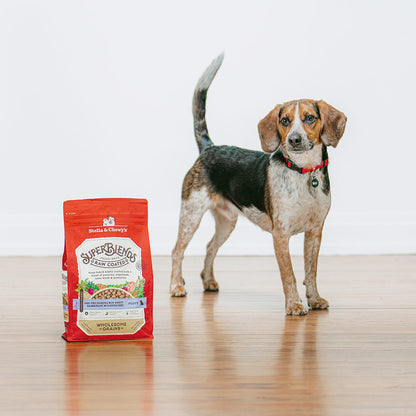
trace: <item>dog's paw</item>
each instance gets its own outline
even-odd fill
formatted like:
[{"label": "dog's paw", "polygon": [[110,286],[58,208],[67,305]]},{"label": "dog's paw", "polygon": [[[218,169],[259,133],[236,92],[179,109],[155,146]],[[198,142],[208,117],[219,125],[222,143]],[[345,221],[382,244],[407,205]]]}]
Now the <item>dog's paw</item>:
[{"label": "dog's paw", "polygon": [[218,283],[212,275],[213,274],[211,274],[207,276],[206,275],[203,270],[200,275],[203,282],[204,291],[209,292],[217,292],[219,291],[219,287]]},{"label": "dog's paw", "polygon": [[176,284],[170,288],[170,293],[172,297],[182,297],[186,296],[187,293],[183,285],[179,284]]},{"label": "dog's paw", "polygon": [[308,303],[311,309],[327,309],[329,308],[329,304],[328,301],[323,298],[319,298],[321,297],[311,300],[313,299],[308,299]]},{"label": "dog's paw", "polygon": [[218,282],[214,280],[211,280],[207,282],[203,281],[204,290],[207,292],[217,292],[219,291],[219,287]]},{"label": "dog's paw", "polygon": [[289,303],[286,307],[286,314],[289,315],[297,316],[304,315],[308,314],[308,308],[300,302],[291,302],[293,303]]}]

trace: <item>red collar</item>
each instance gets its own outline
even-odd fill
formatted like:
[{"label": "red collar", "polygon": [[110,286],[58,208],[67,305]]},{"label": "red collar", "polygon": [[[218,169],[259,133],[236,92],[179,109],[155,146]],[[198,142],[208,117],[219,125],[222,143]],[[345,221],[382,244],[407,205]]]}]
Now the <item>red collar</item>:
[{"label": "red collar", "polygon": [[300,173],[303,174],[310,172],[314,172],[328,165],[328,158],[327,158],[321,162],[322,163],[318,165],[313,168],[302,168],[298,166],[289,159],[285,157],[285,159],[287,167]]}]

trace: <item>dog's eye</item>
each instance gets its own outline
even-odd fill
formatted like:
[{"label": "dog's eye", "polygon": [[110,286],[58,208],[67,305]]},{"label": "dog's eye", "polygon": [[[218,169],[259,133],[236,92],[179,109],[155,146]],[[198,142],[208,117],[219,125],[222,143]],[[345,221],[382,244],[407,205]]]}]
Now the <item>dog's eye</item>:
[{"label": "dog's eye", "polygon": [[290,122],[289,119],[288,119],[285,117],[281,119],[280,122],[283,126],[289,126]]},{"label": "dog's eye", "polygon": [[305,122],[308,124],[312,124],[316,119],[316,117],[312,115],[307,115],[305,118]]}]

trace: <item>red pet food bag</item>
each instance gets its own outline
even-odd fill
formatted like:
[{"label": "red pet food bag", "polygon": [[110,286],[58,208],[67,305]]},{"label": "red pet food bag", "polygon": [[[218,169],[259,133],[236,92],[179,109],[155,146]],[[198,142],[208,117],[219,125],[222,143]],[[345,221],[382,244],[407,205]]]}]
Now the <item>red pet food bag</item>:
[{"label": "red pet food bag", "polygon": [[147,223],[147,201],[143,199],[102,199],[73,200],[64,202],[65,247],[63,257],[62,286],[65,330],[63,337],[68,341],[146,339],[153,338],[153,275]]}]

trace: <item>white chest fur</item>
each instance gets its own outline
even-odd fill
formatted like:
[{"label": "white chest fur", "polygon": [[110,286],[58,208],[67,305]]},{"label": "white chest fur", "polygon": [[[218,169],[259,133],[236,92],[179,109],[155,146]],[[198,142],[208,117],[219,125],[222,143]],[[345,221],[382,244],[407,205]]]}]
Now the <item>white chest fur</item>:
[{"label": "white chest fur", "polygon": [[282,165],[277,162],[272,162],[269,168],[269,184],[271,195],[273,218],[273,223],[275,227],[279,227],[285,234],[292,235],[299,233],[321,226],[329,210],[331,200],[329,190],[326,194],[323,190],[324,178],[322,170],[317,171],[315,175],[320,184],[315,188],[311,186],[311,173],[301,174],[293,170],[286,168],[282,169]]}]

